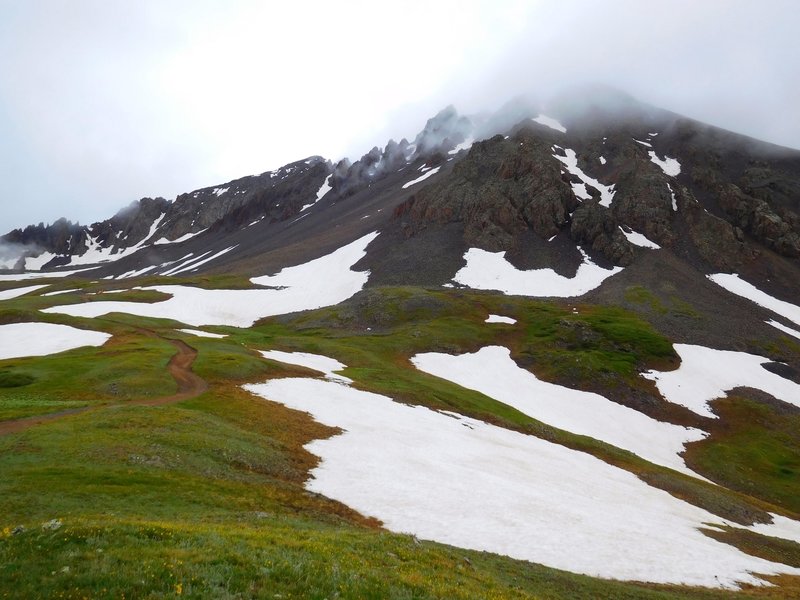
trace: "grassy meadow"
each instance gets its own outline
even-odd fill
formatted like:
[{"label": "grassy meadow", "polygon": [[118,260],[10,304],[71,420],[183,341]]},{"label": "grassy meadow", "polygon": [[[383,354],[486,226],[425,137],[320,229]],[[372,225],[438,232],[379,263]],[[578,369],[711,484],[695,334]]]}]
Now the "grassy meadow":
[{"label": "grassy meadow", "polygon": [[[248,394],[240,385],[277,377],[308,376],[312,371],[260,358],[259,349],[313,352],[341,360],[357,388],[383,394],[402,402],[461,413],[595,455],[680,498],[740,524],[766,520],[769,511],[799,517],[800,417],[752,398],[732,396],[714,404],[722,418],[709,437],[687,449],[687,463],[718,486],[661,467],[599,441],[550,427],[490,398],[413,369],[409,358],[419,352],[471,352],[491,343],[509,347],[516,362],[545,380],[602,393],[666,421],[707,428],[707,420],[662,402],[642,407],[641,398],[656,395],[653,383],[638,376],[642,370],[678,367],[672,344],[641,317],[618,308],[544,301],[459,290],[384,288],[368,290],[335,307],[265,319],[248,329],[209,327],[229,337],[216,339],[177,333],[175,322],[118,315],[86,319],[40,313],[39,308],[100,297],[103,284],[82,284],[82,291],[54,297],[32,295],[0,302],[0,323],[40,320],[105,331],[114,335],[103,347],[78,349],[56,355],[0,361],[0,423],[82,407],[88,409],[0,437],[0,598],[523,598],[562,599],[777,598],[800,597],[800,580],[776,577],[778,585],[735,592],[605,581],[487,553],[464,550],[393,533],[339,503],[305,490],[304,483],[317,460],[303,445],[338,433],[303,414]],[[177,385],[167,368],[178,338],[199,352],[191,370],[209,384],[209,390],[190,399],[149,407],[137,402],[176,394]],[[800,545],[734,529],[707,533],[756,556],[800,565]],[[114,300],[155,301],[159,296],[151,292],[115,293]],[[483,323],[490,312],[513,317],[516,325]],[[239,280],[204,278],[207,287],[235,286]]]}]

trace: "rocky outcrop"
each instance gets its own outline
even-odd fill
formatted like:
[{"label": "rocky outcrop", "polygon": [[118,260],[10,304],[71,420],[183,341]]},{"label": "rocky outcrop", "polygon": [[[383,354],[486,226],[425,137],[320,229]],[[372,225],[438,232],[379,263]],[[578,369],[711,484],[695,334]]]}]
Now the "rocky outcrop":
[{"label": "rocky outcrop", "polygon": [[622,266],[628,266],[634,259],[634,251],[632,246],[620,229],[619,224],[611,210],[599,205],[596,201],[586,201],[574,211],[570,228],[570,235],[575,242],[588,246],[594,251],[599,253],[615,264]]},{"label": "rocky outcrop", "polygon": [[734,223],[743,230],[757,239],[768,247],[781,254],[792,257],[800,256],[800,238],[797,215],[791,211],[783,209],[786,220],[774,210],[766,200],[760,199],[746,193],[739,187],[731,183],[719,185],[716,192],[720,206],[731,218]]},{"label": "rocky outcrop", "polygon": [[76,249],[84,247],[87,233],[85,227],[62,218],[49,225],[41,224],[28,226],[23,229],[15,229],[1,238],[3,242],[17,245],[22,248],[26,248],[36,253],[47,251],[60,254],[67,254]]},{"label": "rocky outcrop", "polygon": [[126,207],[108,220],[91,225],[89,229],[90,235],[104,247],[112,247],[117,251],[137,244],[144,241],[149,237],[152,225],[164,215],[171,203],[163,198],[144,198]]},{"label": "rocky outcrop", "polygon": [[611,208],[617,221],[643,234],[649,239],[664,247],[672,247],[675,241],[674,222],[676,215],[673,204],[669,177],[651,161],[645,148],[630,138],[621,145],[620,152],[615,158],[615,162],[618,166],[616,174],[616,191],[613,203]]},{"label": "rocky outcrop", "polygon": [[570,213],[579,205],[567,182],[562,178],[559,163],[552,158],[548,143],[537,138],[527,131],[522,131],[507,141],[500,136],[475,144],[467,157],[455,166],[450,177],[443,183],[423,188],[411,197],[395,213],[403,222],[403,228],[407,236],[433,225],[442,225],[455,221],[464,223],[464,243],[492,251],[507,249],[515,235],[529,228],[543,239],[551,238],[567,225]]},{"label": "rocky outcrop", "polygon": [[436,152],[446,152],[463,142],[473,134],[475,127],[471,120],[467,117],[459,115],[455,108],[451,104],[428,121],[422,131],[417,135],[413,143],[416,157],[425,157]]}]

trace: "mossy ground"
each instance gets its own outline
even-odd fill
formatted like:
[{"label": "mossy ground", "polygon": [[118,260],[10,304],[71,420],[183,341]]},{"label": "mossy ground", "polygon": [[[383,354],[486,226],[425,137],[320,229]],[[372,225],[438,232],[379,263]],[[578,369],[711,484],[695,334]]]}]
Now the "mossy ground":
[{"label": "mossy ground", "polygon": [[[707,484],[654,465],[603,443],[552,428],[489,398],[413,369],[408,357],[424,351],[467,352],[491,343],[508,346],[516,360],[543,378],[612,394],[653,394],[652,384],[637,376],[641,370],[678,364],[670,343],[644,321],[619,309],[529,300],[472,292],[395,288],[366,291],[340,306],[265,320],[250,329],[211,328],[231,335],[220,340],[175,333],[172,322],[118,315],[92,321],[47,315],[44,319],[108,331],[115,336],[103,348],[81,349],[48,357],[2,361],[0,380],[22,385],[0,387],[0,421],[50,411],[55,407],[90,405],[98,408],[0,438],[0,597],[70,597],[336,598],[724,598],[732,594],[725,592],[603,581],[479,552],[466,551],[390,533],[342,505],[304,490],[303,484],[317,460],[302,448],[307,442],[337,433],[306,415],[251,396],[239,387],[244,382],[310,374],[304,369],[262,359],[253,349],[300,350],[328,355],[343,361],[356,386],[406,402],[459,412],[595,454],[720,515],[745,521],[771,510],[791,514],[794,480],[787,484],[771,471],[754,480],[769,493],[729,485],[738,492]],[[193,370],[212,386],[204,395],[175,404],[148,407],[125,405],[131,399],[174,393],[176,386],[164,367],[175,349],[159,336],[184,340],[199,351]],[[750,446],[775,433],[776,422],[752,431],[751,418],[742,414],[726,437],[716,433],[693,452],[707,477],[726,476],[723,448],[751,435]],[[729,541],[751,553],[797,560],[794,545],[732,531]],[[781,588],[751,589],[737,597],[785,597],[800,592],[797,581],[783,577]],[[35,309],[54,300],[31,297],[3,305],[2,310],[43,318]],[[490,312],[515,317],[517,325],[487,325],[483,321]],[[744,465],[760,463],[743,450],[734,457]]]}]

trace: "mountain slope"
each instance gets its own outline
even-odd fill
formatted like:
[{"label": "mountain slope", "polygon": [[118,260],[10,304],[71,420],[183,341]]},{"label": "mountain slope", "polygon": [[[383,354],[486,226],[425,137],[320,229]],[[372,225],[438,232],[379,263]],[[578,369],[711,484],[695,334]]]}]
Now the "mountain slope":
[{"label": "mountain slope", "polygon": [[[413,141],[390,142],[353,162],[310,157],[278,170],[181,195],[173,201],[144,198],[106,221],[83,227],[64,221],[11,232],[3,238],[16,268],[0,274],[0,426],[1,468],[0,590],[57,593],[269,597],[643,597],[664,598],[793,597],[800,583],[800,283],[800,153],[719,130],[604,89],[563,96],[542,107],[515,100],[493,115],[463,117],[451,106],[429,120]],[[53,347],[19,337],[35,325],[75,337]],[[74,330],[98,340],[101,346],[83,347]]]}]

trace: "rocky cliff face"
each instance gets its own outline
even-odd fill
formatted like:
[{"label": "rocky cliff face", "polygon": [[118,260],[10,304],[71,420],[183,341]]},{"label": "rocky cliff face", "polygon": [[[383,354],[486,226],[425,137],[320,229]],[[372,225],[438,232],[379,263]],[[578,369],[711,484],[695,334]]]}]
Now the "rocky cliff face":
[{"label": "rocky cliff face", "polygon": [[762,256],[765,248],[790,259],[798,256],[798,207],[800,203],[800,152],[777,148],[647,107],[620,113],[618,106],[612,111],[584,108],[584,112],[565,111],[566,131],[545,127],[527,118],[511,136],[499,136],[474,145],[468,156],[453,167],[450,177],[412,193],[395,211],[395,221],[407,239],[436,227],[458,223],[464,244],[492,251],[512,249],[518,236],[527,230],[545,241],[565,230],[573,240],[613,263],[624,267],[634,261],[637,249],[629,233],[641,234],[657,245],[687,256],[705,270],[734,270]]}]

